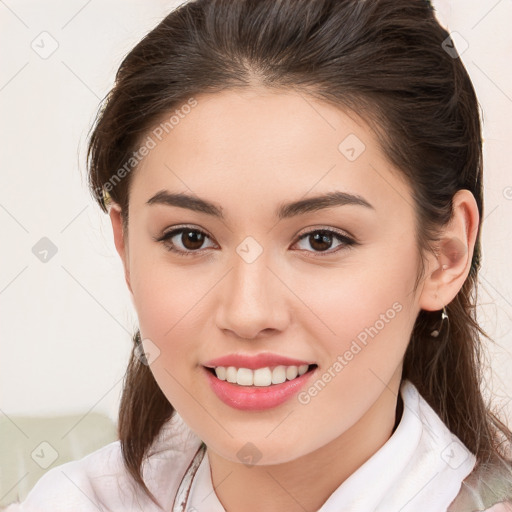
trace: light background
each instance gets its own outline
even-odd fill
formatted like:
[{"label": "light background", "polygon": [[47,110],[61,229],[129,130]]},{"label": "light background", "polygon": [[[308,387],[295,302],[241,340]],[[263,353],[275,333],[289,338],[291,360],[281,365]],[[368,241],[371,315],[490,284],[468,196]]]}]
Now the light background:
[{"label": "light background", "polygon": [[[86,188],[85,157],[86,139],[100,100],[112,86],[115,72],[124,55],[179,2],[159,0],[28,1],[0,0],[0,105],[0,220],[1,232],[0,297],[0,415],[86,414],[90,411],[103,412],[116,422],[122,383],[137,319],[125,284],[121,262],[115,250],[109,219],[92,200]],[[453,37],[476,89],[483,115],[484,137],[485,208],[483,234],[483,266],[480,276],[479,319],[496,344],[489,346],[495,402],[512,425],[512,317],[512,172],[512,132],[510,120],[512,113],[512,0],[441,0],[434,3],[440,21],[450,32],[457,31],[469,45],[463,53],[457,36]],[[57,248],[56,254],[44,264],[31,250],[42,237],[48,237]],[[55,40],[59,46],[48,58],[43,52],[51,50]]]}]

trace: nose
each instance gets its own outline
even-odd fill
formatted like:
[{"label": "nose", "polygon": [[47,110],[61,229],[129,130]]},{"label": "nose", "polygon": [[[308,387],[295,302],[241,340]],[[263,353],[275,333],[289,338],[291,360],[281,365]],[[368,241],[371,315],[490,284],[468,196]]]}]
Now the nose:
[{"label": "nose", "polygon": [[216,316],[216,324],[218,328],[239,338],[248,339],[253,339],[267,336],[284,330],[289,321],[289,310],[287,306],[290,294],[286,292],[286,287],[276,275],[276,271],[269,267],[267,259],[263,255],[249,263],[235,253],[233,260],[233,267],[224,280],[223,286],[218,290],[218,304]]}]

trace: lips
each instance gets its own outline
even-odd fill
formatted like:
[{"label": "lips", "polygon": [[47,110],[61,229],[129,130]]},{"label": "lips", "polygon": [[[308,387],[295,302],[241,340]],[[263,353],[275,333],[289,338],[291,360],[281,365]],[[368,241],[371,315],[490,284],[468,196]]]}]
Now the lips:
[{"label": "lips", "polygon": [[213,368],[221,366],[226,367],[232,366],[238,368],[256,369],[266,367],[273,367],[281,365],[286,366],[292,366],[311,365],[315,364],[314,362],[286,357],[281,355],[269,353],[263,353],[255,355],[233,354],[227,355],[210,360],[202,365],[208,368]]},{"label": "lips", "polygon": [[318,367],[312,364],[312,367],[305,373],[291,380],[287,380],[282,383],[265,387],[247,386],[243,386],[225,381],[221,380],[215,376],[211,368],[203,367],[203,373],[211,389],[218,398],[225,404],[235,409],[250,411],[258,411],[270,409],[277,407],[292,399],[300,390],[304,388],[313,376],[318,373]]},{"label": "lips", "polygon": [[[301,359],[297,359],[271,353],[261,353],[256,355],[238,354],[230,354],[210,360],[203,364],[204,374],[211,389],[221,401],[235,409],[256,411],[277,407],[290,399],[303,388],[306,384],[317,372],[318,367],[316,363]],[[245,382],[236,383],[225,380],[216,376],[216,371],[223,373],[236,370],[245,374],[264,371],[268,373],[273,369],[279,372],[284,368],[288,369],[294,367],[294,374],[290,379],[284,378],[277,379],[278,383],[259,383],[259,385],[251,385]],[[297,368],[302,369],[297,376]]]}]

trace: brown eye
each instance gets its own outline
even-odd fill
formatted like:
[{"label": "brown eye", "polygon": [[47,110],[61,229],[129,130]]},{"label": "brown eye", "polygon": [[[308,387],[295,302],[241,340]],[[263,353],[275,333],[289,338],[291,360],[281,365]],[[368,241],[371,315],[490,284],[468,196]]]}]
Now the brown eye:
[{"label": "brown eye", "polygon": [[312,248],[316,250],[323,251],[328,250],[332,245],[333,241],[333,237],[330,233],[316,232],[318,233],[308,235],[310,244]]},{"label": "brown eye", "polygon": [[170,251],[186,256],[191,255],[194,253],[199,253],[202,248],[205,241],[209,239],[208,235],[199,230],[185,227],[186,228],[181,228],[175,229],[165,234],[156,241],[163,242],[165,247]]},{"label": "brown eye", "polygon": [[[311,247],[312,251],[306,247],[306,251],[315,253],[328,252],[327,254],[332,254],[344,248],[347,248],[357,243],[352,239],[340,233],[330,230],[314,230],[316,231],[311,231],[304,234],[299,238],[299,242],[306,242]],[[334,250],[329,251],[333,245],[335,240],[339,241]]]},{"label": "brown eye", "polygon": [[205,236],[203,233],[197,231],[187,230],[181,233],[181,237],[180,241],[185,248],[191,250],[195,250],[200,248],[204,242]]}]

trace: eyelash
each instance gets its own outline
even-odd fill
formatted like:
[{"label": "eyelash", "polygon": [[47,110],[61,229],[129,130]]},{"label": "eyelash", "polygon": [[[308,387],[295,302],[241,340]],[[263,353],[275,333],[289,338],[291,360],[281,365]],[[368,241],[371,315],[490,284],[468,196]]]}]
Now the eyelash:
[{"label": "eyelash", "polygon": [[[360,244],[355,240],[340,232],[330,229],[315,229],[299,235],[297,241],[293,245],[313,234],[318,233],[332,235],[343,243],[334,250],[320,251],[316,251],[302,250],[309,253],[311,252],[321,257],[329,256],[338,252],[344,249],[348,249]],[[192,227],[184,226],[183,227],[177,228],[165,233],[160,238],[154,238],[155,241],[162,242],[165,248],[170,252],[186,257],[194,256],[202,250],[200,249],[193,251],[189,250],[185,251],[176,248],[174,244],[170,245],[168,241],[175,236],[186,231],[191,231],[195,233],[200,233],[206,237],[211,238],[203,231]]]}]

